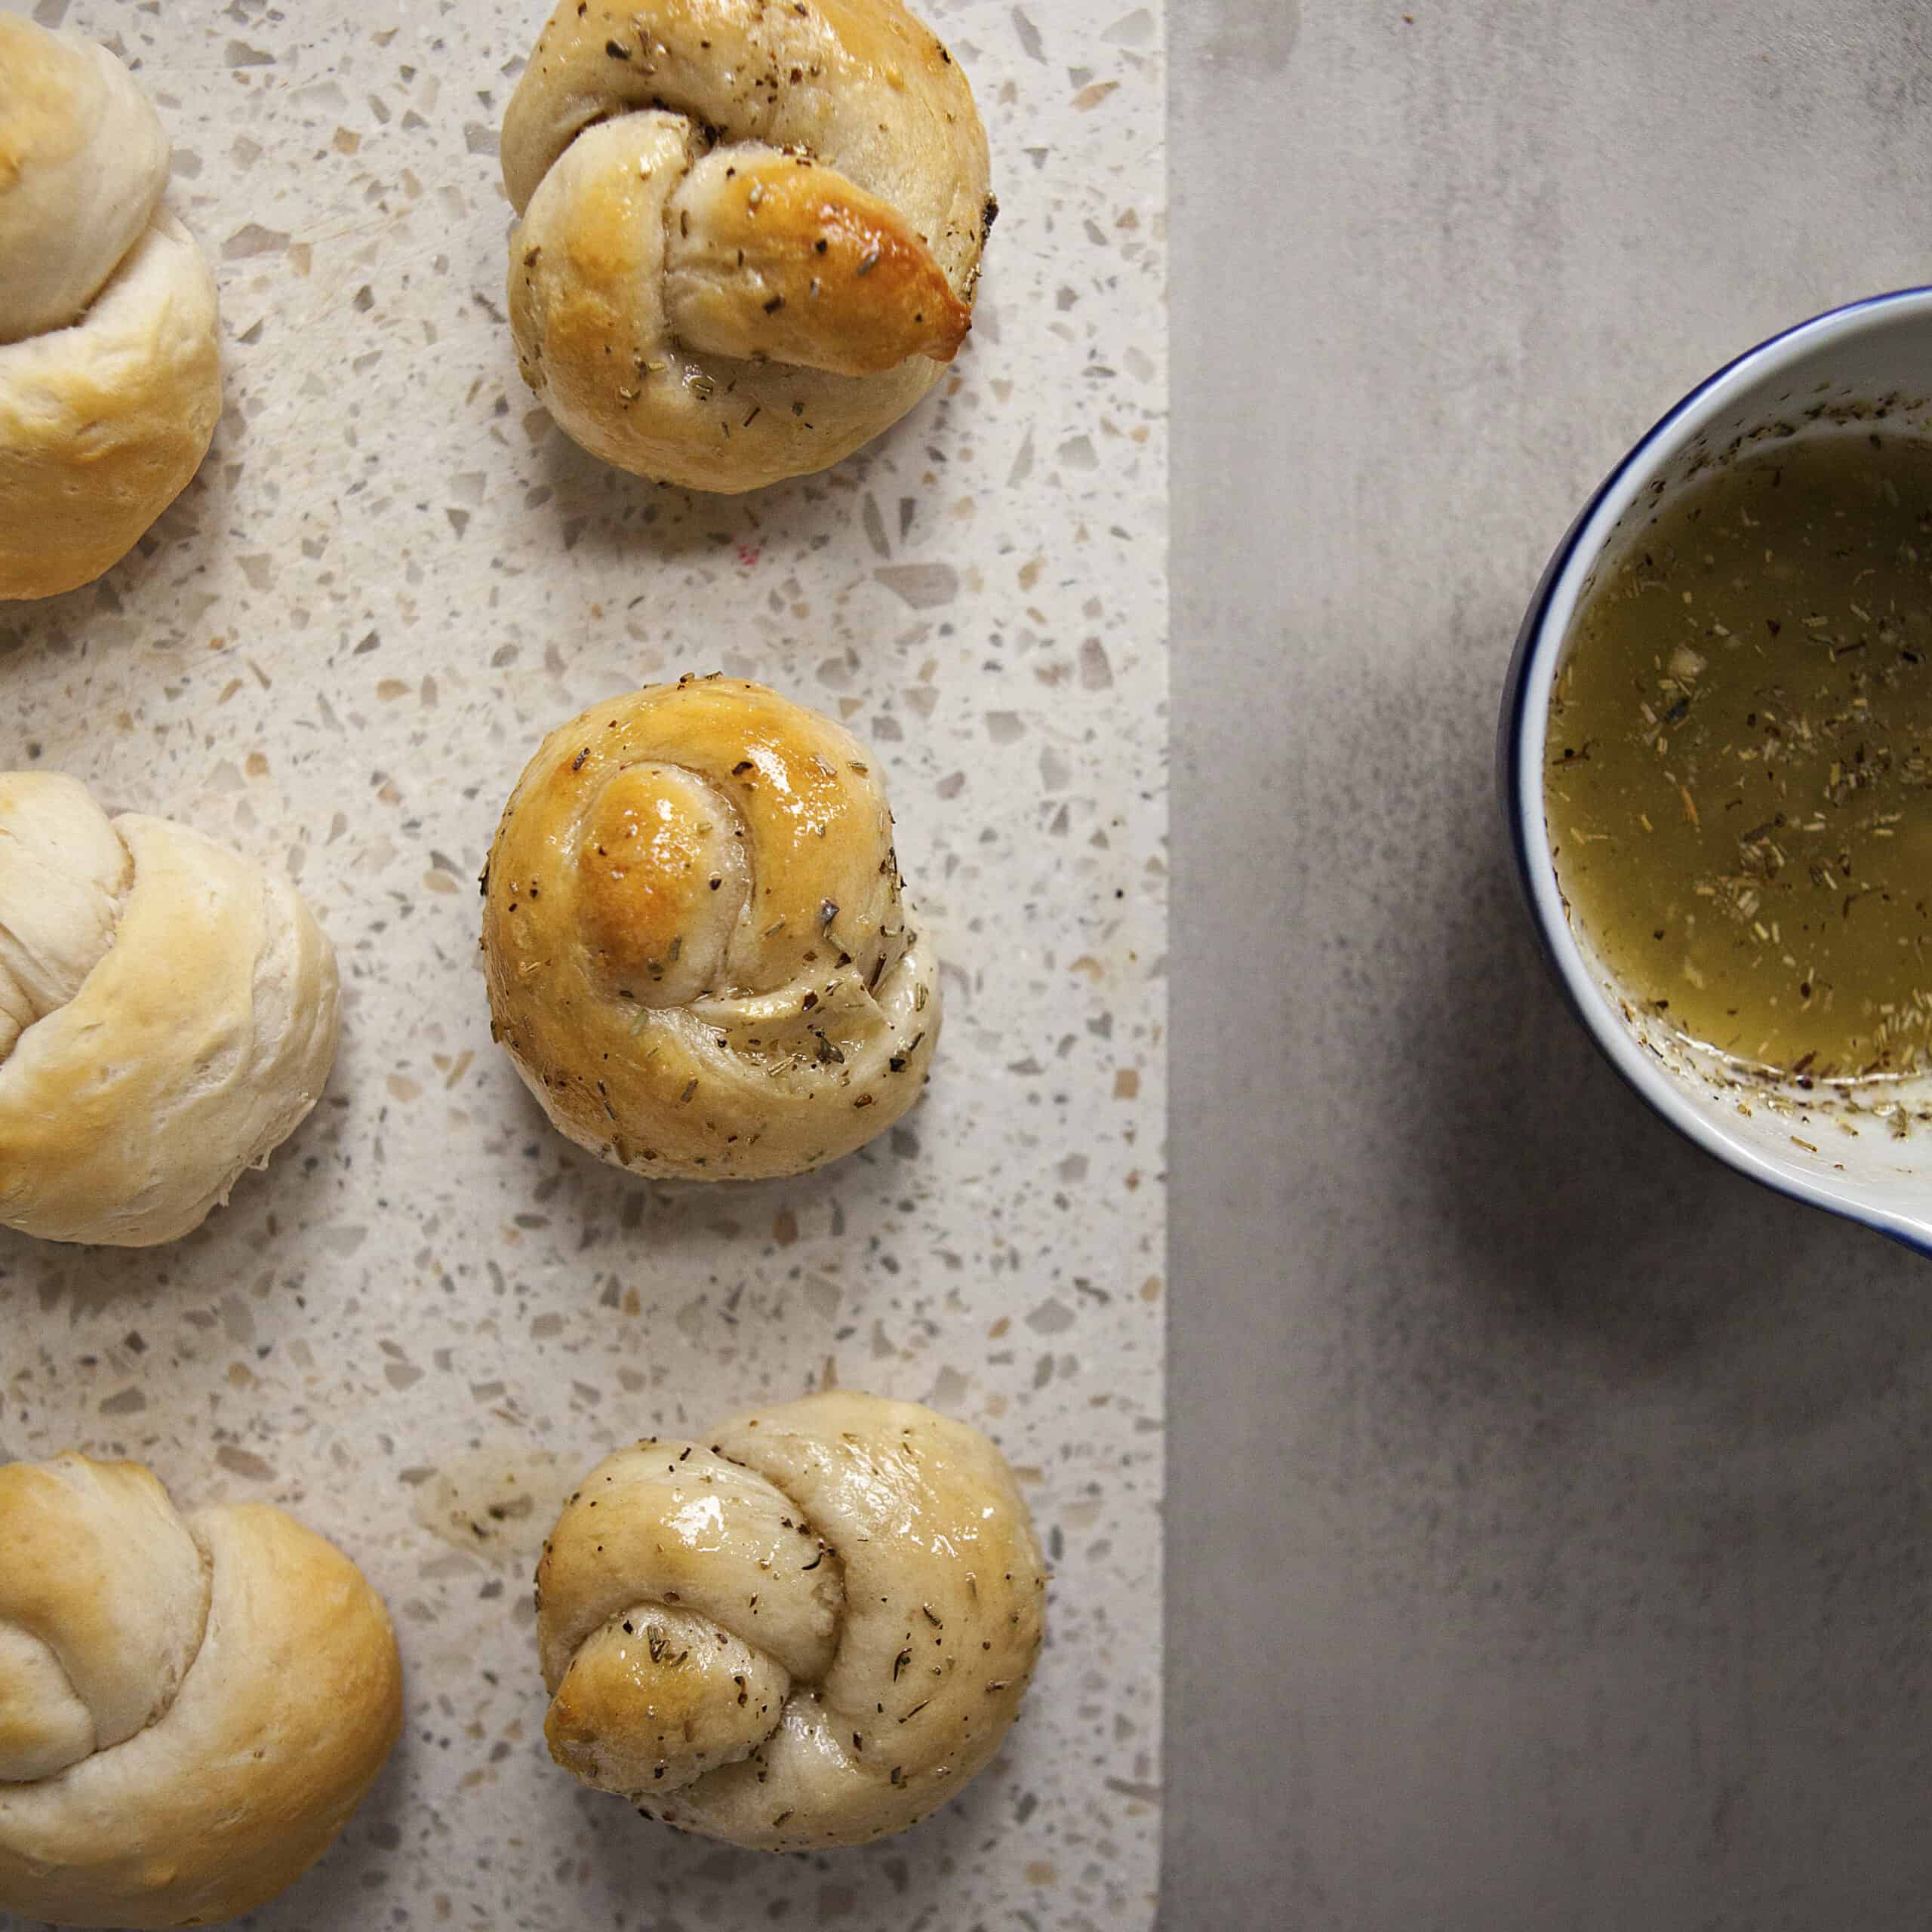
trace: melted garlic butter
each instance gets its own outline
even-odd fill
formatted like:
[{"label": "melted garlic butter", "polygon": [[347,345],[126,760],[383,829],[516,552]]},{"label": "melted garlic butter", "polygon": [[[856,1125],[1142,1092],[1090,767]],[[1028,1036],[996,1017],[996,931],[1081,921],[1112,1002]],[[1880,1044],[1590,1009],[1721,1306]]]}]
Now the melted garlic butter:
[{"label": "melted garlic butter", "polygon": [[1546,768],[1546,813],[1559,881],[1576,921],[1624,989],[1684,1038],[1776,1072],[1822,1081],[1903,1075],[1932,1067],[1932,443],[1859,431],[1792,439],[1694,480],[1632,537],[1580,609],[1552,697]]}]

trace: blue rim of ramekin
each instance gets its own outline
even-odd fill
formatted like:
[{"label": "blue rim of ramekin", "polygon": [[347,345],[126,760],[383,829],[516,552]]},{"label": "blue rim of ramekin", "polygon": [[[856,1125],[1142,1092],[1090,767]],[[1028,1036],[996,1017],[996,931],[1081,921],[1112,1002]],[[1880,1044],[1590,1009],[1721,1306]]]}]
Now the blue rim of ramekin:
[{"label": "blue rim of ramekin", "polygon": [[1604,513],[1632,471],[1647,465],[1657,446],[1695,415],[1706,421],[1761,377],[1774,354],[1800,353],[1875,311],[1915,303],[1932,309],[1932,286],[1916,285],[1869,297],[1813,316],[1762,340],[1705,378],[1653,424],[1613,469],[1570,526],[1543,571],[1518,632],[1503,688],[1497,745],[1498,789],[1517,882],[1546,960],[1568,1006],[1612,1069],[1666,1123],[1701,1149],[1773,1191],[1860,1223],[1919,1253],[1932,1256],[1932,1231],[1835,1193],[1828,1183],[1787,1172],[1752,1149],[1734,1140],[1681,1097],[1672,1083],[1620,1029],[1586,973],[1558,900],[1546,900],[1539,881],[1555,892],[1553,863],[1533,860],[1530,826],[1543,825],[1543,760],[1529,760],[1526,748],[1537,721],[1527,699],[1532,669],[1561,647],[1563,630],[1552,631],[1549,617],[1582,552],[1594,559],[1616,518],[1636,494]]}]

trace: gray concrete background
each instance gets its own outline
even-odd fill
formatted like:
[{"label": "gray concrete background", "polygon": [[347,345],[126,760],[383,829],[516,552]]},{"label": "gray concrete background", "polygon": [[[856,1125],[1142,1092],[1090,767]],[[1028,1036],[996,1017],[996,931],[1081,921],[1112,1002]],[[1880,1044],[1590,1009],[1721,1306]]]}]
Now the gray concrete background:
[{"label": "gray concrete background", "polygon": [[1516,623],[1547,551],[1613,458],[1695,378],[1766,332],[1847,297],[1932,277],[1932,13],[1924,0],[1192,1],[1174,10],[1176,867],[1168,1926],[1173,1928],[1920,1927],[1932,1909],[1932,1264],[1752,1187],[1671,1137],[1598,1063],[1545,981],[1504,868],[1491,775],[1495,701]]}]

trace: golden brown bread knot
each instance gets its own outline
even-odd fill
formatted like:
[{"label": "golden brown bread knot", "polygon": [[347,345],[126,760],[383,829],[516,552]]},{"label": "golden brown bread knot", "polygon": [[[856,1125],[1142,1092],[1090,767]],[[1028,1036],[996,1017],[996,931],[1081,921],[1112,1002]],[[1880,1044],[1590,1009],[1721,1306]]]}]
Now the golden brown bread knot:
[{"label": "golden brown bread knot", "polygon": [[279,1510],[261,1504],[208,1509],[183,1518],[148,1469],[67,1454],[45,1463],[0,1466],[0,1911],[69,1925],[158,1927],[205,1924],[248,1911],[280,1891],[328,1847],[380,1770],[401,1730],[401,1674],[393,1632],[381,1601],[348,1558]]},{"label": "golden brown bread knot", "polygon": [[552,1755],[586,1783],[623,1795],[665,1823],[752,1848],[786,1852],[861,1843],[908,1827],[954,1795],[991,1759],[1019,1710],[1043,1637],[1046,1576],[1029,1512],[998,1450],[979,1432],[920,1405],[839,1392],[752,1412],[711,1430],[703,1444],[648,1440],[611,1456],[590,1472],[559,1517],[537,1572],[538,1630]]},{"label": "golden brown bread knot", "polygon": [[205,453],[221,409],[214,285],[198,248],[161,202],[169,170],[169,145],[152,108],[127,70],[100,46],[0,13],[0,599],[49,596],[91,580],[122,557],[189,480]]},{"label": "golden brown bread knot", "polygon": [[541,35],[505,115],[501,149],[506,189],[522,219],[512,243],[509,301],[522,373],[569,434],[596,454],[634,472],[707,490],[735,492],[828,466],[896,421],[927,391],[967,334],[983,248],[993,217],[985,137],[964,75],[941,42],[897,0],[562,0]]},{"label": "golden brown bread knot", "polygon": [[291,884],[180,824],[132,814],[110,820],[78,780],[60,774],[0,773],[0,1222],[43,1238],[137,1247],[176,1239],[200,1224],[248,1168],[262,1164],[321,1097],[337,1044],[337,976],[333,952]]},{"label": "golden brown bread knot", "polygon": [[558,1128],[614,1165],[648,1175],[712,1180],[794,1174],[852,1151],[897,1119],[918,1098],[940,1030],[937,964],[903,896],[884,787],[868,753],[838,725],[758,685],[714,677],[651,688],[600,705],[550,734],[527,768],[505,809],[485,876],[484,949],[494,1033]]}]

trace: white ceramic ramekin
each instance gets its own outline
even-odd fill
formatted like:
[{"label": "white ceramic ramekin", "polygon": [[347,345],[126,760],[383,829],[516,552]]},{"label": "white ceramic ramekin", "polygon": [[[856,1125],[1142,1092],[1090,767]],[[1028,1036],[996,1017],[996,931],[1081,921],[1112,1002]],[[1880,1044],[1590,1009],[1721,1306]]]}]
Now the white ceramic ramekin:
[{"label": "white ceramic ramekin", "polygon": [[1700,470],[1770,438],[1841,433],[1932,433],[1932,288],[1876,296],[1807,321],[1750,350],[1693,389],[1639,441],[1591,499],[1553,555],[1525,616],[1503,697],[1498,768],[1503,807],[1520,878],[1537,928],[1569,1001],[1614,1066],[1666,1120],[1702,1147],[1763,1183],[1932,1253],[1932,1078],[1841,1091],[1777,1084],[1684,1047],[1624,996],[1572,921],[1558,885],[1545,817],[1543,774],[1550,697],[1576,613],[1599,567],[1620,555],[1623,541]]}]

